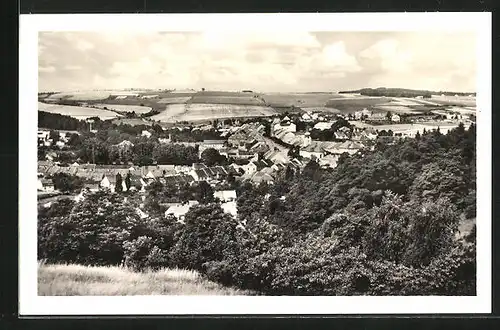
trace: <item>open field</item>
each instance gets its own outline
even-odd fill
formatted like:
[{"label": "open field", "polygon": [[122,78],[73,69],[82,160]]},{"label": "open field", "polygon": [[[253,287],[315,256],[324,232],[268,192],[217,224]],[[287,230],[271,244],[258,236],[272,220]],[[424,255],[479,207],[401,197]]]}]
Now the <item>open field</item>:
[{"label": "open field", "polygon": [[378,110],[389,111],[393,113],[408,114],[417,114],[422,113],[422,110],[417,110],[413,107],[408,106],[396,105],[389,104],[385,104],[383,105],[378,105],[373,109]]},{"label": "open field", "polygon": [[158,100],[158,103],[165,104],[180,104],[185,103],[192,98],[190,97],[192,96],[183,96],[185,97],[179,96],[181,97],[168,97]]},{"label": "open field", "polygon": [[252,117],[269,116],[277,113],[272,108],[263,106],[241,105],[206,104],[173,104],[167,105],[166,109],[161,113],[150,118],[153,120],[158,120],[162,122],[191,121],[200,121],[218,119],[240,117]]},{"label": "open field", "polygon": [[66,265],[49,265],[39,264],[38,271],[38,295],[45,296],[118,296],[141,295],[249,295],[250,293],[246,291],[222,287],[221,285],[205,280],[196,272],[187,270],[167,269],[156,271],[137,272],[121,267],[101,267],[83,266],[74,264]]},{"label": "open field", "polygon": [[107,107],[105,108],[110,109],[121,112],[134,112],[138,114],[147,113],[151,111],[151,107],[142,106],[134,105],[114,104],[109,104],[105,103],[107,104],[95,104],[96,107],[102,108]]},{"label": "open field", "polygon": [[344,98],[342,95],[334,93],[267,93],[261,95],[267,105],[275,107],[289,107],[293,106],[298,107],[324,107],[330,99],[339,98]]},{"label": "open field", "polygon": [[391,98],[383,97],[354,97],[350,98],[341,98],[331,99],[327,102],[326,107],[334,108],[346,113],[352,112],[359,111],[365,108],[373,107],[380,104],[385,104],[391,101]]},{"label": "open field", "polygon": [[448,105],[457,106],[472,107],[476,106],[476,99],[472,97],[441,96],[435,96],[433,95],[431,99],[433,103],[434,102],[441,105]]},{"label": "open field", "polygon": [[246,95],[242,96],[226,96],[228,95],[221,96],[205,95],[201,95],[195,94],[187,103],[196,103],[200,104],[204,103],[209,104],[223,104],[246,105],[264,105],[264,103],[261,99]]},{"label": "open field", "polygon": [[106,91],[83,91],[81,92],[75,92],[61,93],[53,94],[46,99],[51,100],[57,100],[64,99],[76,101],[102,100],[110,97],[110,93]]},{"label": "open field", "polygon": [[115,118],[120,117],[120,115],[112,111],[107,110],[84,107],[76,106],[72,106],[53,104],[49,104],[38,102],[38,110],[47,112],[60,114],[70,116],[80,120],[86,119],[92,117],[98,117],[102,120],[112,119]]},{"label": "open field", "polygon": [[305,112],[318,112],[335,113],[340,113],[342,112],[334,108],[322,107],[301,107],[301,111],[302,110]]}]

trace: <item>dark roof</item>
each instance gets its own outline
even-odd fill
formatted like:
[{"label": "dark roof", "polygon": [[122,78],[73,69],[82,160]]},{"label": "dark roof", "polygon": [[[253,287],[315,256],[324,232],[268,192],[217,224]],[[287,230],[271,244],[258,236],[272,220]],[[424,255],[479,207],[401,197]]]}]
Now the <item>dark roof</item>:
[{"label": "dark roof", "polygon": [[195,170],[195,172],[199,178],[208,178],[209,175],[204,171],[206,170]]}]

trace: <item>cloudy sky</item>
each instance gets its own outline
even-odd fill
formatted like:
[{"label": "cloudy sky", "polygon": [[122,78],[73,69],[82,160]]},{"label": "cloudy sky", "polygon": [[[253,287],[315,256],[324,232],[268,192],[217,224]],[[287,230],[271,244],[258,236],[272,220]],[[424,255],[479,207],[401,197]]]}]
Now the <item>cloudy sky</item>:
[{"label": "cloudy sky", "polygon": [[434,32],[272,32],[207,32],[182,33],[166,32],[147,33],[87,32],[40,32],[39,37],[39,91],[60,91],[126,88],[202,88],[220,90],[233,90],[250,89],[263,92],[304,91],[331,91],[371,87],[394,87],[471,92],[476,90],[476,53],[475,38],[474,34]]}]

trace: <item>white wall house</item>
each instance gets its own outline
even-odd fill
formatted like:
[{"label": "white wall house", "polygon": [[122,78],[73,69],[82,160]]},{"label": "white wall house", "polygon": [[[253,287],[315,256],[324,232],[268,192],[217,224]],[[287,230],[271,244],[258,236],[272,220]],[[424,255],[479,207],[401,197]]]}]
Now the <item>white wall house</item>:
[{"label": "white wall house", "polygon": [[397,114],[393,114],[391,117],[391,121],[394,122],[400,122],[401,120],[400,116]]}]

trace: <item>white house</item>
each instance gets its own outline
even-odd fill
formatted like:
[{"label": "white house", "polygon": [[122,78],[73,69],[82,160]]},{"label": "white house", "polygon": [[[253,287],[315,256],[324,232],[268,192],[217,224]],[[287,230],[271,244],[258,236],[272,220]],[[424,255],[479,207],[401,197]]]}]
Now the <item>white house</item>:
[{"label": "white house", "polygon": [[282,123],[275,124],[273,128],[274,128],[274,131],[283,130],[283,131],[292,132],[292,133],[296,132],[296,124],[292,123],[284,122],[280,122]]},{"label": "white house", "polygon": [[152,134],[148,131],[147,130],[143,130],[141,135],[147,138],[150,138]]},{"label": "white house", "polygon": [[313,143],[311,144],[305,148],[304,148],[299,151],[299,155],[306,158],[312,158],[314,157],[319,159],[323,157],[324,155],[324,151],[321,145],[317,143]]},{"label": "white house", "polygon": [[225,190],[221,191],[215,191],[214,194],[214,198],[218,198],[220,200],[224,202],[230,202],[236,200],[237,196],[236,191],[234,190]]},{"label": "white house", "polygon": [[221,207],[225,213],[229,214],[234,217],[237,217],[237,202],[235,201],[229,201],[231,202],[226,202],[221,204]]},{"label": "white house", "polygon": [[366,116],[367,117],[371,116],[372,112],[365,108],[363,110],[355,112],[354,117],[355,115],[355,119],[359,120]]},{"label": "white house", "polygon": [[321,130],[326,130],[330,129],[334,122],[317,122],[313,127],[314,129]]},{"label": "white house", "polygon": [[301,120],[308,122],[306,121],[311,121],[312,119],[311,115],[307,113],[304,113],[301,118],[303,119]]},{"label": "white house", "polygon": [[400,116],[397,114],[393,114],[391,117],[391,121],[394,122],[400,122],[401,120]]},{"label": "white house", "polygon": [[169,207],[165,213],[165,217],[171,215],[182,222],[184,219],[186,214],[190,209],[190,208],[199,204],[197,201],[189,201],[186,203],[177,203]]},{"label": "white house", "polygon": [[65,144],[63,141],[57,141],[56,144],[56,146],[60,148],[60,149],[64,148]]},{"label": "white house", "polygon": [[53,182],[51,179],[41,179],[41,182],[43,191],[48,192],[53,192],[55,190]]}]

